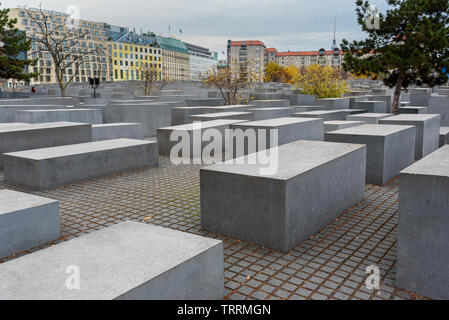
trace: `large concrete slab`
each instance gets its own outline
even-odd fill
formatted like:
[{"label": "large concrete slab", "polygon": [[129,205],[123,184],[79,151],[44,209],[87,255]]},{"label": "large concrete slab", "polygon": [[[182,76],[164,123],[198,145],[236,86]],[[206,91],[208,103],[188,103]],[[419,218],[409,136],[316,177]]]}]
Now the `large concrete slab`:
[{"label": "large concrete slab", "polygon": [[149,166],[154,166],[158,164],[158,146],[157,142],[127,139],[110,140],[62,146],[58,147],[37,149],[4,154],[4,178],[6,182],[18,185],[35,190],[46,190],[63,185],[100,177],[110,174],[128,170],[133,170]]},{"label": "large concrete slab", "polygon": [[55,240],[60,237],[60,226],[59,205],[57,201],[42,197],[15,191],[3,189],[0,193],[0,259]]},{"label": "large concrete slab", "polygon": [[413,163],[414,159],[415,139],[415,126],[408,126],[376,125],[368,124],[325,133],[325,141],[334,142],[363,144],[367,145],[366,175],[366,181],[369,183],[383,186],[399,175],[399,172]]},{"label": "large concrete slab", "polygon": [[344,120],[345,115],[343,111],[339,110],[334,110],[332,111],[312,111],[292,114],[292,117],[309,118],[320,118],[324,120],[322,121],[335,121]]},{"label": "large concrete slab", "polygon": [[206,107],[196,106],[192,107],[176,107],[171,109],[171,125],[173,126],[191,123],[192,121],[191,115],[204,114],[213,112],[213,111],[210,107],[207,111]]},{"label": "large concrete slab", "polygon": [[349,109],[350,107],[350,103],[349,98],[329,98],[325,99],[318,99],[315,101],[315,105],[326,106],[330,107],[334,110],[343,109]]},{"label": "large concrete slab", "polygon": [[32,123],[39,123],[62,122],[75,122],[95,124],[99,124],[103,123],[102,113],[101,109],[71,109],[68,108],[64,109],[40,110],[24,110],[16,111],[15,116],[15,122]]},{"label": "large concrete slab", "polygon": [[411,106],[407,106],[405,107],[399,107],[399,113],[402,114],[426,114],[428,113],[428,109],[427,107]]},{"label": "large concrete slab", "polygon": [[[125,222],[19,258],[0,265],[0,300],[7,300],[180,300],[197,300],[222,299],[224,295],[224,285],[223,246],[221,241],[141,223],[131,222]],[[67,288],[66,283],[69,276],[65,270],[75,272],[67,267],[77,268],[80,272],[80,290]]]},{"label": "large concrete slab", "polygon": [[[221,119],[217,120],[205,121],[176,126],[166,127],[157,129],[157,140],[159,144],[159,154],[167,156],[170,156],[172,148],[176,146],[181,141],[179,136],[185,135],[188,136],[189,142],[189,148],[187,151],[179,150],[178,155],[182,157],[191,158],[198,158],[202,156],[203,149],[210,143],[210,139],[204,139],[207,141],[202,141],[204,132],[209,129],[218,130],[222,137],[221,141],[222,151],[224,151],[225,145],[225,130],[230,128],[231,123],[232,124],[244,122],[247,120],[231,120]],[[172,133],[178,137],[175,141],[171,141],[171,137]],[[194,140],[195,134],[202,140],[198,141]],[[184,153],[188,151],[189,152],[188,156]]]},{"label": "large concrete slab", "polygon": [[294,107],[295,113],[298,113],[314,111],[328,111],[333,109],[331,107],[323,106],[316,106],[302,105],[298,105],[296,106],[292,106],[293,109]]},{"label": "large concrete slab", "polygon": [[55,123],[37,124],[30,124],[10,125],[0,126],[0,169],[3,168],[3,154],[5,153],[33,149],[51,147],[74,144],[92,141],[92,129],[90,124],[67,122],[53,122]]},{"label": "large concrete slab", "polygon": [[379,124],[402,125],[412,125],[416,126],[415,158],[415,160],[419,160],[429,154],[438,149],[439,145],[440,116],[441,115],[427,114],[403,114],[379,120]]},{"label": "large concrete slab", "polygon": [[92,125],[92,137],[93,141],[100,141],[107,140],[124,138],[142,140],[144,139],[144,129],[142,123],[110,123],[106,124],[96,124]]},{"label": "large concrete slab", "polygon": [[224,104],[224,99],[222,98],[196,98],[194,99],[185,99],[187,106],[223,106]]},{"label": "large concrete slab", "polygon": [[339,130],[352,127],[359,126],[366,124],[366,122],[364,121],[325,121],[324,124],[324,132],[327,132]]},{"label": "large concrete slab", "polygon": [[449,254],[447,247],[449,240],[449,221],[448,217],[449,207],[449,145],[438,150],[401,172],[399,183],[398,245],[397,252],[396,285],[400,288],[406,289],[423,296],[435,299],[449,299],[449,273],[447,272],[449,263]]},{"label": "large concrete slab", "polygon": [[274,107],[270,108],[250,108],[245,111],[253,113],[253,120],[255,121],[271,119],[277,118],[290,117],[294,111],[294,109],[289,107]]},{"label": "large concrete slab", "polygon": [[441,147],[447,144],[449,144],[449,127],[440,127],[440,135],[439,146]]},{"label": "large concrete slab", "polygon": [[[331,221],[358,202],[363,199],[365,184],[366,148],[361,145],[345,144],[310,141],[297,141],[270,150],[270,164],[251,164],[250,159],[255,155],[249,155],[240,159],[242,164],[232,160],[200,169],[201,199],[201,223],[203,229],[278,250],[287,251],[293,248],[299,243],[314,234]],[[255,154],[256,159],[267,157],[266,150]],[[276,170],[265,172],[260,169],[268,169],[269,165]],[[277,157],[274,150],[278,152]]]},{"label": "large concrete slab", "polygon": [[386,102],[384,101],[360,101],[358,102],[354,102],[353,107],[355,109],[364,109],[368,111],[366,112],[373,113],[387,113],[387,109]]},{"label": "large concrete slab", "polygon": [[252,103],[250,104],[254,105],[255,108],[286,108],[290,106],[290,102],[287,100],[255,100],[250,102]]},{"label": "large concrete slab", "polygon": [[385,113],[361,113],[363,114],[348,115],[346,116],[346,120],[351,121],[364,121],[368,124],[378,124],[379,120],[391,117],[393,116],[393,114]]},{"label": "large concrete slab", "polygon": [[429,99],[429,104],[428,113],[433,114],[440,114],[441,118],[441,126],[449,126],[449,96],[431,96]]},{"label": "large concrete slab", "polygon": [[219,112],[217,113],[212,113],[197,115],[192,115],[191,117],[192,121],[202,121],[223,120],[243,120],[252,121],[254,118],[254,114],[250,112]]},{"label": "large concrete slab", "polygon": [[37,110],[60,109],[64,107],[60,105],[0,105],[0,123],[12,123],[17,122],[15,118],[16,111],[25,110]]},{"label": "large concrete slab", "polygon": [[[324,137],[323,128],[323,123],[322,119],[311,119],[286,117],[280,118],[232,124],[229,129],[233,130],[231,138],[233,140],[228,142],[230,146],[232,142],[233,158],[255,152],[301,140],[323,141]],[[273,134],[273,130],[277,130],[277,141],[271,142]],[[240,151],[238,151],[237,147],[240,147]]]}]

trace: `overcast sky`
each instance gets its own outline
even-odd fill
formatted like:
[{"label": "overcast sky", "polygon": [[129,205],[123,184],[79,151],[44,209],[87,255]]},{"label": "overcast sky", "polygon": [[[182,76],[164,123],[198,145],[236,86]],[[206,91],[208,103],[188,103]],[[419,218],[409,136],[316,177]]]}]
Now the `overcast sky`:
[{"label": "overcast sky", "polygon": [[[337,18],[337,44],[344,38],[352,40],[363,38],[355,16],[355,0],[182,0],[36,0],[0,0],[2,7],[14,7],[26,5],[36,8],[41,2],[43,8],[64,12],[69,5],[79,6],[81,18],[134,28],[139,32],[149,30],[159,34],[168,35],[170,25],[172,35],[180,36],[179,28],[183,31],[181,40],[208,47],[220,53],[225,50],[227,39],[238,40],[261,40],[269,47],[275,47],[279,50],[288,51],[328,49],[332,46],[334,18]],[[373,4],[384,7],[385,0],[372,0]]]}]

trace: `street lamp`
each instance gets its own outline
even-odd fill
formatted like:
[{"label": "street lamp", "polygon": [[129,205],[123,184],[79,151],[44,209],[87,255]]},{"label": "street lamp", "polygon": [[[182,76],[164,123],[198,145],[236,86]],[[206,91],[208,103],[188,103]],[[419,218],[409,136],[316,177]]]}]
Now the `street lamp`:
[{"label": "street lamp", "polygon": [[93,78],[89,77],[89,82],[94,91],[94,99],[96,99],[96,90],[99,86],[100,82],[100,79],[97,77]]}]

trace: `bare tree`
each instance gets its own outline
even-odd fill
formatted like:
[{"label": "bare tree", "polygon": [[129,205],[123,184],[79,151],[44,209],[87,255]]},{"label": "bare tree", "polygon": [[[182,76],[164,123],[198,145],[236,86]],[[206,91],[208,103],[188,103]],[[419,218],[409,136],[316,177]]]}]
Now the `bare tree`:
[{"label": "bare tree", "polygon": [[65,96],[66,89],[76,76],[79,75],[80,67],[87,61],[89,56],[94,56],[95,62],[102,64],[98,56],[105,52],[96,43],[92,48],[82,47],[81,40],[85,40],[87,33],[80,28],[77,20],[62,16],[60,14],[45,10],[40,7],[35,9],[24,8],[27,16],[37,28],[37,32],[32,35],[31,41],[36,44],[36,50],[34,51],[40,55],[48,53],[52,59],[57,82],[61,92],[61,97]]},{"label": "bare tree", "polygon": [[151,65],[146,64],[140,68],[141,77],[143,84],[143,90],[145,95],[151,95],[155,91],[162,90],[170,81],[167,79],[162,79],[160,69],[161,68]]}]

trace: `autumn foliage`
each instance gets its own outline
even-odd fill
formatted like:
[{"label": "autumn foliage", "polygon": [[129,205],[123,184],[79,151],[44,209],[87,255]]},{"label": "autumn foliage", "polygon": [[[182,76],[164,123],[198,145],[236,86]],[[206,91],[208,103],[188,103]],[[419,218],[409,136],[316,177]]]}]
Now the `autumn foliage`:
[{"label": "autumn foliage", "polygon": [[266,65],[265,72],[265,82],[276,82],[289,83],[293,83],[293,79],[299,74],[299,69],[295,66],[282,67],[274,62],[271,62]]}]

